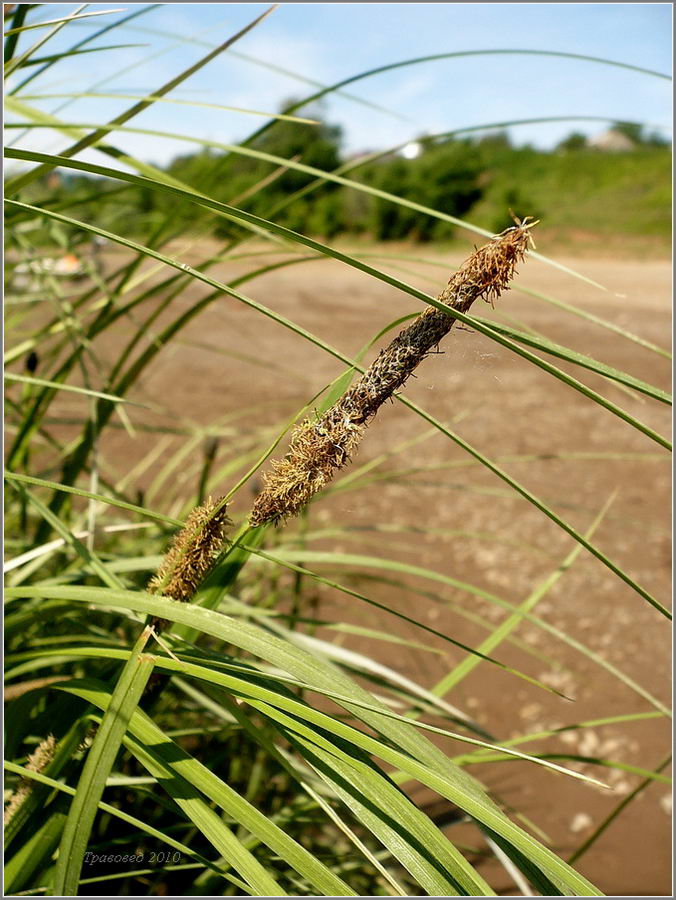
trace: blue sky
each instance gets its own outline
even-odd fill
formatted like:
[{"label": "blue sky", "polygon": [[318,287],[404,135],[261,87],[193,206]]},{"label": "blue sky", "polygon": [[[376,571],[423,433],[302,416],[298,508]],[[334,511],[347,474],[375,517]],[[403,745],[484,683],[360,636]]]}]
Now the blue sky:
[{"label": "blue sky", "polygon": [[[671,74],[672,5],[643,3],[558,4],[462,3],[292,3],[283,4],[238,43],[184,83],[169,96],[274,112],[285,99],[312,94],[312,86],[237,55],[241,53],[327,85],[374,67],[420,56],[468,50],[511,49],[551,50],[602,57]],[[324,116],[343,127],[345,152],[381,149],[430,133],[512,119],[571,115],[604,116],[671,128],[671,83],[648,75],[580,60],[540,57],[494,55],[450,59],[415,65],[360,80],[344,89],[355,98],[334,95],[324,103]],[[165,4],[96,40],[91,46],[130,42],[147,46],[80,56],[54,66],[20,92],[24,95],[89,91],[140,95],[154,90],[267,9],[267,4],[208,3]],[[262,121],[243,114],[157,103],[130,123],[137,127],[182,133],[228,143],[245,137]],[[191,146],[174,140],[126,134],[113,142],[138,158],[162,164]],[[512,130],[513,139],[549,148],[573,129],[592,134],[604,130],[603,123],[573,122],[521,126]],[[71,103],[57,114],[67,122],[102,122],[121,112],[130,102],[116,99],[81,99]],[[66,26],[41,52],[59,52],[126,12]],[[42,131],[23,136],[19,145],[57,152],[69,142]],[[30,13],[28,22],[73,12],[74,4],[53,4]],[[51,113],[65,100],[54,100],[25,101]],[[135,3],[90,4],[89,11],[124,7],[129,13]],[[43,33],[34,30],[24,35],[21,50]]]}]

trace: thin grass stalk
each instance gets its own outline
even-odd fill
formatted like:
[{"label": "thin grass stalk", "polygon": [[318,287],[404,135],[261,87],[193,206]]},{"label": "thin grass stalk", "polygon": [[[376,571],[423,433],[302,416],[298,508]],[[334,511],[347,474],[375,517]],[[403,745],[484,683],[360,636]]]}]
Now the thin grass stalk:
[{"label": "thin grass stalk", "polygon": [[[587,852],[596,841],[611,824],[632,801],[646,788],[653,782],[652,774],[638,785],[632,792],[625,796],[575,852],[569,858],[569,864],[576,862],[583,854]],[[660,762],[654,771],[657,774],[664,770],[671,763],[672,757],[670,753],[665,759]]]}]

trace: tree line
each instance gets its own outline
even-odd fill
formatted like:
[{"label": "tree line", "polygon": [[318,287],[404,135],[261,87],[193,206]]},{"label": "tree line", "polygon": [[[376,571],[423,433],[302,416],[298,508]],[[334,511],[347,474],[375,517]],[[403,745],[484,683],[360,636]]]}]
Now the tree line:
[{"label": "tree line", "polygon": [[[488,133],[478,137],[421,137],[413,146],[418,154],[409,159],[400,152],[373,154],[369,162],[343,158],[341,128],[328,123],[314,111],[315,125],[277,119],[247,145],[251,150],[344,176],[373,188],[458,218],[470,216],[474,222],[496,232],[511,224],[509,209],[518,215],[543,216],[572,206],[615,178],[618,185],[627,181],[627,156],[635,161],[634,170],[655,182],[655,158],[659,158],[658,170],[668,180],[670,144],[655,134],[647,134],[634,123],[616,123],[612,129],[630,138],[635,149],[621,154],[606,153],[590,148],[584,135],[574,131],[549,152],[528,145],[514,146],[506,131]],[[326,239],[342,234],[385,240],[441,241],[453,238],[454,226],[417,210],[356,189],[330,182],[318,183],[316,176],[259,158],[205,148],[175,157],[165,169],[170,176],[215,199],[233,205],[289,228]],[[132,231],[143,234],[169,218],[177,228],[207,213],[154,190],[105,185],[98,193],[111,221],[123,218]],[[41,186],[49,189],[51,202],[81,192],[84,196],[93,192],[91,178],[65,175],[56,189],[53,182]],[[219,238],[231,235],[239,227],[224,218],[215,218],[213,227]]]}]

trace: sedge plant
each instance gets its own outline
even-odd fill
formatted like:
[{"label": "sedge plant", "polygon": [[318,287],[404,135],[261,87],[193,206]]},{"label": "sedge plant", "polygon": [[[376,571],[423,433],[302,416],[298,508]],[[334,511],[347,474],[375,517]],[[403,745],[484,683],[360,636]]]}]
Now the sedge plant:
[{"label": "sedge plant", "polygon": [[[664,418],[671,400],[654,374],[666,351],[659,340],[538,290],[530,300],[655,362],[633,373],[503,315],[516,311],[500,302],[488,318],[469,314],[474,300],[494,300],[515,282],[516,266],[532,256],[591,293],[603,289],[590,278],[534,251],[527,219],[497,235],[470,220],[393,193],[365,175],[378,156],[325,169],[294,154],[279,156],[262,141],[275,127],[315,128],[304,105],[334,91],[356,104],[359,79],[378,76],[373,70],[321,87],[277,116],[264,109],[269,121],[229,150],[203,140],[210,176],[171,173],[133,156],[125,142],[141,112],[174,96],[185,80],[223,53],[245,53],[247,33],[265,27],[269,11],[216,43],[202,33],[170,37],[191,47],[197,60],[108,119],[86,124],[72,115],[68,96],[47,114],[35,98],[56,94],[60,63],[86,51],[101,59],[132,48],[140,64],[153,51],[125,46],[154,6],[125,11],[73,9],[59,18],[37,5],[5,5],[8,140],[6,192],[7,525],[5,882],[7,894],[350,895],[488,895],[516,889],[548,895],[599,895],[605,885],[586,876],[585,861],[637,795],[667,786],[663,753],[639,761],[585,753],[558,740],[566,734],[651,727],[666,742],[668,705],[646,670],[622,664],[545,614],[545,598],[592,564],[644,621],[662,623],[669,614],[653,580],[637,573],[599,532],[620,515],[606,496],[580,510],[562,490],[543,490],[534,477],[541,460],[528,445],[517,455],[483,450],[460,434],[467,409],[443,421],[403,392],[423,358],[444,347],[436,370],[477,372],[446,335],[459,322],[487,348],[498,348],[640,447],[580,450],[576,460],[654,473],[667,459]],[[411,251],[347,250],[287,218],[313,192],[330,206],[341,192],[483,236],[437,298],[399,277],[402,267],[439,284],[438,264]],[[257,279],[317,270],[330,261],[423,307],[356,330],[351,355],[258,298]],[[627,706],[583,719],[567,710],[564,722],[507,734],[466,704],[465,680],[478,670],[508,699],[521,688],[568,709],[566,674],[577,660],[616,687]],[[565,783],[576,798],[609,791],[615,775],[635,778],[635,789],[568,852],[506,794],[505,770],[527,786]],[[317,373],[311,391],[293,358],[229,346],[193,331],[224,299],[320,355],[331,368],[330,380]],[[423,478],[437,491],[464,489],[476,505],[489,496],[490,514],[480,521],[400,523],[362,510],[372,486],[412,498],[424,491]],[[458,554],[436,566],[407,558],[413,538],[532,559],[523,597],[457,576]],[[146,389],[155,367],[179,352],[215,354],[220,374],[208,417]],[[264,398],[252,409],[238,403],[226,372],[250,364],[266,379],[302,388],[290,410]],[[230,184],[222,175],[233,156],[270,167],[245,185]],[[409,418],[411,434],[390,439],[391,420],[372,421],[387,400]],[[27,138],[42,128],[62,142],[59,153],[33,151]],[[417,678],[399,664],[399,653],[430,664],[434,679]],[[531,515],[547,530],[548,546],[530,541],[519,527]],[[272,190],[289,171],[306,179],[282,201]],[[492,515],[501,504],[515,504],[513,528],[500,532]],[[640,524],[620,517],[623,540],[645,541]],[[98,76],[81,94],[119,94]],[[64,277],[55,263],[75,254],[80,268]],[[357,515],[340,516],[340,498],[356,498]],[[422,612],[423,607],[452,614],[453,628]],[[425,457],[432,440],[444,442],[441,462]],[[105,166],[82,154],[93,147],[105,155]],[[566,453],[553,445],[548,459],[565,463]],[[413,59],[396,66],[434,64],[434,59]],[[417,373],[430,378],[431,360]]]}]

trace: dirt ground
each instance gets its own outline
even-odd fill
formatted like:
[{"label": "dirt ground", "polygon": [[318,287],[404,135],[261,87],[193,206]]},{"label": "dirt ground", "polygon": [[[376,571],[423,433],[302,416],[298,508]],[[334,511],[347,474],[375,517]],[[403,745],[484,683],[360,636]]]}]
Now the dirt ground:
[{"label": "dirt ground", "polygon": [[[444,343],[444,354],[426,359],[405,394],[502,466],[579,530],[585,531],[610,495],[617,495],[592,540],[664,604],[670,593],[670,473],[668,452],[609,412],[477,333],[456,326]],[[350,527],[354,540],[339,536],[312,542],[310,548],[387,557],[438,571],[518,605],[561,564],[574,546],[573,540],[502,482],[438,432],[384,462],[372,475],[419,468],[411,475],[373,480],[359,491],[340,491],[313,508],[310,528]],[[182,340],[159,355],[136,393],[206,426],[234,412],[248,410],[245,427],[279,426],[343,369],[339,361],[233,299],[223,295],[186,328]],[[523,264],[514,288],[493,311],[482,303],[472,312],[517,323],[668,390],[671,379],[668,359],[518,289],[538,291],[579,307],[666,348],[670,340],[670,262],[619,258],[556,259],[606,287],[602,290],[535,259]],[[556,637],[527,620],[514,634],[522,644],[503,643],[490,653],[500,660],[552,685],[572,699],[565,700],[483,662],[446,699],[470,714],[498,740],[553,727],[654,710],[647,699]],[[584,550],[538,604],[535,614],[595,652],[664,704],[670,703],[670,633],[665,619]],[[305,328],[350,356],[392,319],[420,309],[419,301],[336,262],[320,261],[276,270],[240,287],[244,293]],[[583,765],[582,769],[612,786],[604,791],[523,762],[471,768],[504,801],[536,824],[565,859],[643,779],[622,769]],[[670,893],[670,788],[655,782],[640,793],[576,866],[607,894],[666,895]],[[419,640],[442,651],[435,653],[351,635],[341,640],[353,650],[362,650],[430,689],[465,653],[370,607],[326,591],[323,608],[345,621]],[[459,608],[497,623],[506,613],[466,591],[420,578],[409,583],[431,597],[364,580],[364,592],[462,642],[477,646],[487,631],[458,613]],[[671,732],[667,719],[657,718],[573,730],[523,749],[605,758],[653,770],[668,753]],[[352,465],[359,467],[430,429],[399,402],[380,411]],[[669,435],[670,408],[586,372],[582,380],[659,432]],[[443,268],[407,262],[402,273],[394,259],[369,260],[428,292],[438,293],[449,275]],[[407,248],[405,252],[457,266],[463,255]],[[515,887],[502,869],[485,870],[499,891],[511,894]],[[208,290],[194,285],[175,303],[185,310]],[[226,282],[248,266],[230,263],[210,271]],[[114,440],[120,454],[137,455],[128,437],[117,431]],[[233,510],[243,517],[252,495],[242,490]],[[173,250],[188,263],[199,258],[177,247]],[[398,247],[368,250],[396,258]],[[446,739],[443,749],[452,754],[464,751]],[[369,530],[376,523],[388,523],[385,535]],[[413,791],[417,800],[428,803],[427,793]],[[219,486],[226,491],[233,483],[231,475]],[[448,835],[461,841],[457,827]]]}]

